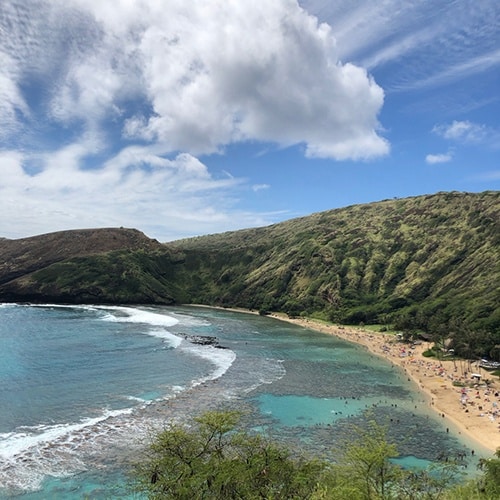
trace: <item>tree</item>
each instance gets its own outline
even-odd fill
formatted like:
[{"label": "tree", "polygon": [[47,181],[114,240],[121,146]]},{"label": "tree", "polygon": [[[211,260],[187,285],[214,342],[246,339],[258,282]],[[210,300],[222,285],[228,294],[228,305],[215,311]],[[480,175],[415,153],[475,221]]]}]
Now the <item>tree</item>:
[{"label": "tree", "polygon": [[136,467],[136,489],[153,499],[232,499],[236,498],[253,499],[273,498],[278,499],[311,498],[327,466],[325,462],[297,457],[292,458],[290,452],[278,445],[267,442],[263,437],[235,430],[241,414],[233,411],[210,411],[195,419],[193,426],[173,424],[155,437],[143,462]]},{"label": "tree", "polygon": [[500,498],[500,448],[498,448],[495,453],[495,458],[481,459],[478,466],[483,470],[482,489],[486,495],[490,496],[487,498]]},{"label": "tree", "polygon": [[[237,429],[241,414],[233,411],[210,411],[196,418],[188,425],[173,424],[155,436],[145,456],[135,471],[135,490],[152,499],[176,499],[180,500],[217,499],[329,500],[403,500],[440,499],[456,476],[448,465],[428,471],[407,471],[391,462],[398,454],[395,444],[387,442],[387,428],[371,420],[365,428],[354,427],[358,438],[346,442],[338,463],[306,458],[260,436]],[[493,489],[499,473],[496,467],[500,460],[485,463],[485,488]]]},{"label": "tree", "polygon": [[371,420],[366,428],[355,427],[358,438],[346,443],[341,465],[351,485],[356,484],[362,493],[361,499],[375,499],[396,498],[390,490],[395,488],[396,484],[403,479],[403,470],[389,460],[399,455],[395,444],[387,442],[387,428]]}]

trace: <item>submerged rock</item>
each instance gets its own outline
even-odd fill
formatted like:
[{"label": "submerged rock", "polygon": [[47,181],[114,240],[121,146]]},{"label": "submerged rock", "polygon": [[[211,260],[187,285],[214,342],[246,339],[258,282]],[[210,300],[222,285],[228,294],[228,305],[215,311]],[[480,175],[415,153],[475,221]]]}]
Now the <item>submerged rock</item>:
[{"label": "submerged rock", "polygon": [[197,345],[212,346],[216,348],[222,349],[226,349],[226,347],[220,345],[219,341],[218,341],[217,337],[211,336],[193,335],[182,333],[178,334],[186,340],[192,343]]}]

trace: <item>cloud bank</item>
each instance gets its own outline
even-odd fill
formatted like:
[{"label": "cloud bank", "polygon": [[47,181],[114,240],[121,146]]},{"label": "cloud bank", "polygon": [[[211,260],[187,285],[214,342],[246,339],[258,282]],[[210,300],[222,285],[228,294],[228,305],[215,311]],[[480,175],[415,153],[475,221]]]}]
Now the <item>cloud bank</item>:
[{"label": "cloud bank", "polygon": [[11,120],[17,111],[29,116],[25,87],[35,77],[46,95],[36,97],[36,105],[44,108],[45,118],[60,124],[83,122],[90,128],[111,117],[121,122],[123,137],[162,144],[164,150],[204,154],[216,152],[232,142],[250,140],[274,142],[282,146],[305,143],[307,155],[338,159],[367,158],[387,153],[387,142],[378,135],[377,115],[383,103],[383,91],[362,68],[338,62],[336,55],[335,40],[329,27],[308,14],[292,0],[242,2],[164,1],[157,0],[108,3],[94,0],[42,1],[7,2],[3,30],[14,32],[11,39],[3,42],[2,52],[5,56],[5,104],[2,113]]},{"label": "cloud bank", "polygon": [[[388,154],[389,144],[381,135],[377,117],[385,100],[383,91],[362,67],[338,61],[335,39],[328,25],[319,23],[293,0],[256,0],[249,2],[162,0],[139,0],[108,2],[93,0],[8,0],[0,5],[0,141],[3,159],[0,210],[9,213],[6,200],[25,203],[27,209],[63,223],[67,215],[75,226],[140,220],[141,200],[149,200],[166,222],[184,213],[188,218],[217,221],[227,218],[227,206],[237,203],[236,194],[224,195],[242,181],[221,179],[201,163],[202,155],[223,154],[227,145],[255,140],[281,147],[300,146],[307,157],[340,160],[364,160]],[[86,217],[92,197],[96,216]],[[265,217],[255,213],[251,223],[261,223]],[[199,193],[218,192],[218,196],[206,198]],[[178,193],[185,195],[181,204]],[[213,225],[214,230],[226,227]]]}]

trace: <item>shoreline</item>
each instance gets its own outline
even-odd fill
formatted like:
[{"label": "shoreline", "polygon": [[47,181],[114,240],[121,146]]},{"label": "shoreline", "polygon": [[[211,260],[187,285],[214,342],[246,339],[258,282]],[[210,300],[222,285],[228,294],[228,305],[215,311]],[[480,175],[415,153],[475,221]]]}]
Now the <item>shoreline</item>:
[{"label": "shoreline", "polygon": [[[283,313],[269,313],[267,317],[297,325],[302,327],[338,337],[349,342],[365,347],[369,352],[386,360],[398,367],[415,383],[419,391],[429,399],[429,408],[437,414],[448,420],[457,432],[493,454],[500,448],[500,380],[491,378],[489,387],[482,383],[467,388],[464,394],[462,388],[453,385],[453,381],[471,381],[470,374],[468,379],[461,374],[467,367],[458,368],[452,359],[438,361],[434,358],[427,358],[422,355],[431,345],[427,342],[413,346],[398,342],[394,335],[380,332],[374,332],[353,326],[344,326],[327,323],[308,318],[290,318]],[[189,306],[210,308],[249,314],[257,314],[259,312],[241,308],[231,308],[193,304]],[[488,371],[469,367],[469,371],[477,370],[488,380]]]},{"label": "shoreline", "polygon": [[[430,400],[430,408],[449,422],[462,434],[494,454],[500,446],[500,383],[496,378],[488,387],[483,383],[465,388],[453,385],[454,381],[472,380],[462,375],[462,369],[452,360],[439,361],[434,358],[427,358],[422,355],[428,348],[428,342],[413,346],[398,342],[393,335],[370,331],[355,327],[340,326],[304,318],[289,318],[285,315],[272,313],[268,317],[287,322],[323,333],[336,336],[344,340],[363,346],[373,354],[378,356],[401,368],[404,372]],[[488,378],[487,373],[484,369],[480,369],[482,376]]]}]

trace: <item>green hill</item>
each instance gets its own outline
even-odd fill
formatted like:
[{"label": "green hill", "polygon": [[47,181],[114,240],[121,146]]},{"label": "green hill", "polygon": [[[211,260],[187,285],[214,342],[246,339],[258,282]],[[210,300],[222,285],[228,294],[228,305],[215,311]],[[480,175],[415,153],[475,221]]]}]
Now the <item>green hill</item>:
[{"label": "green hill", "polygon": [[[469,349],[471,354],[500,358],[500,192],[485,192],[476,194],[452,192],[358,205],[319,213],[266,227],[193,238],[162,245],[156,242],[139,247],[105,248],[93,254],[63,257],[57,262],[37,266],[34,262],[23,275],[13,275],[5,265],[0,270],[0,301],[40,301],[134,303],[194,303],[268,311],[279,311],[294,315],[311,315],[337,322],[355,324],[366,323],[395,324],[401,328],[433,332],[455,330],[462,350]],[[5,257],[4,245],[22,240],[0,240],[0,255]]]}]

